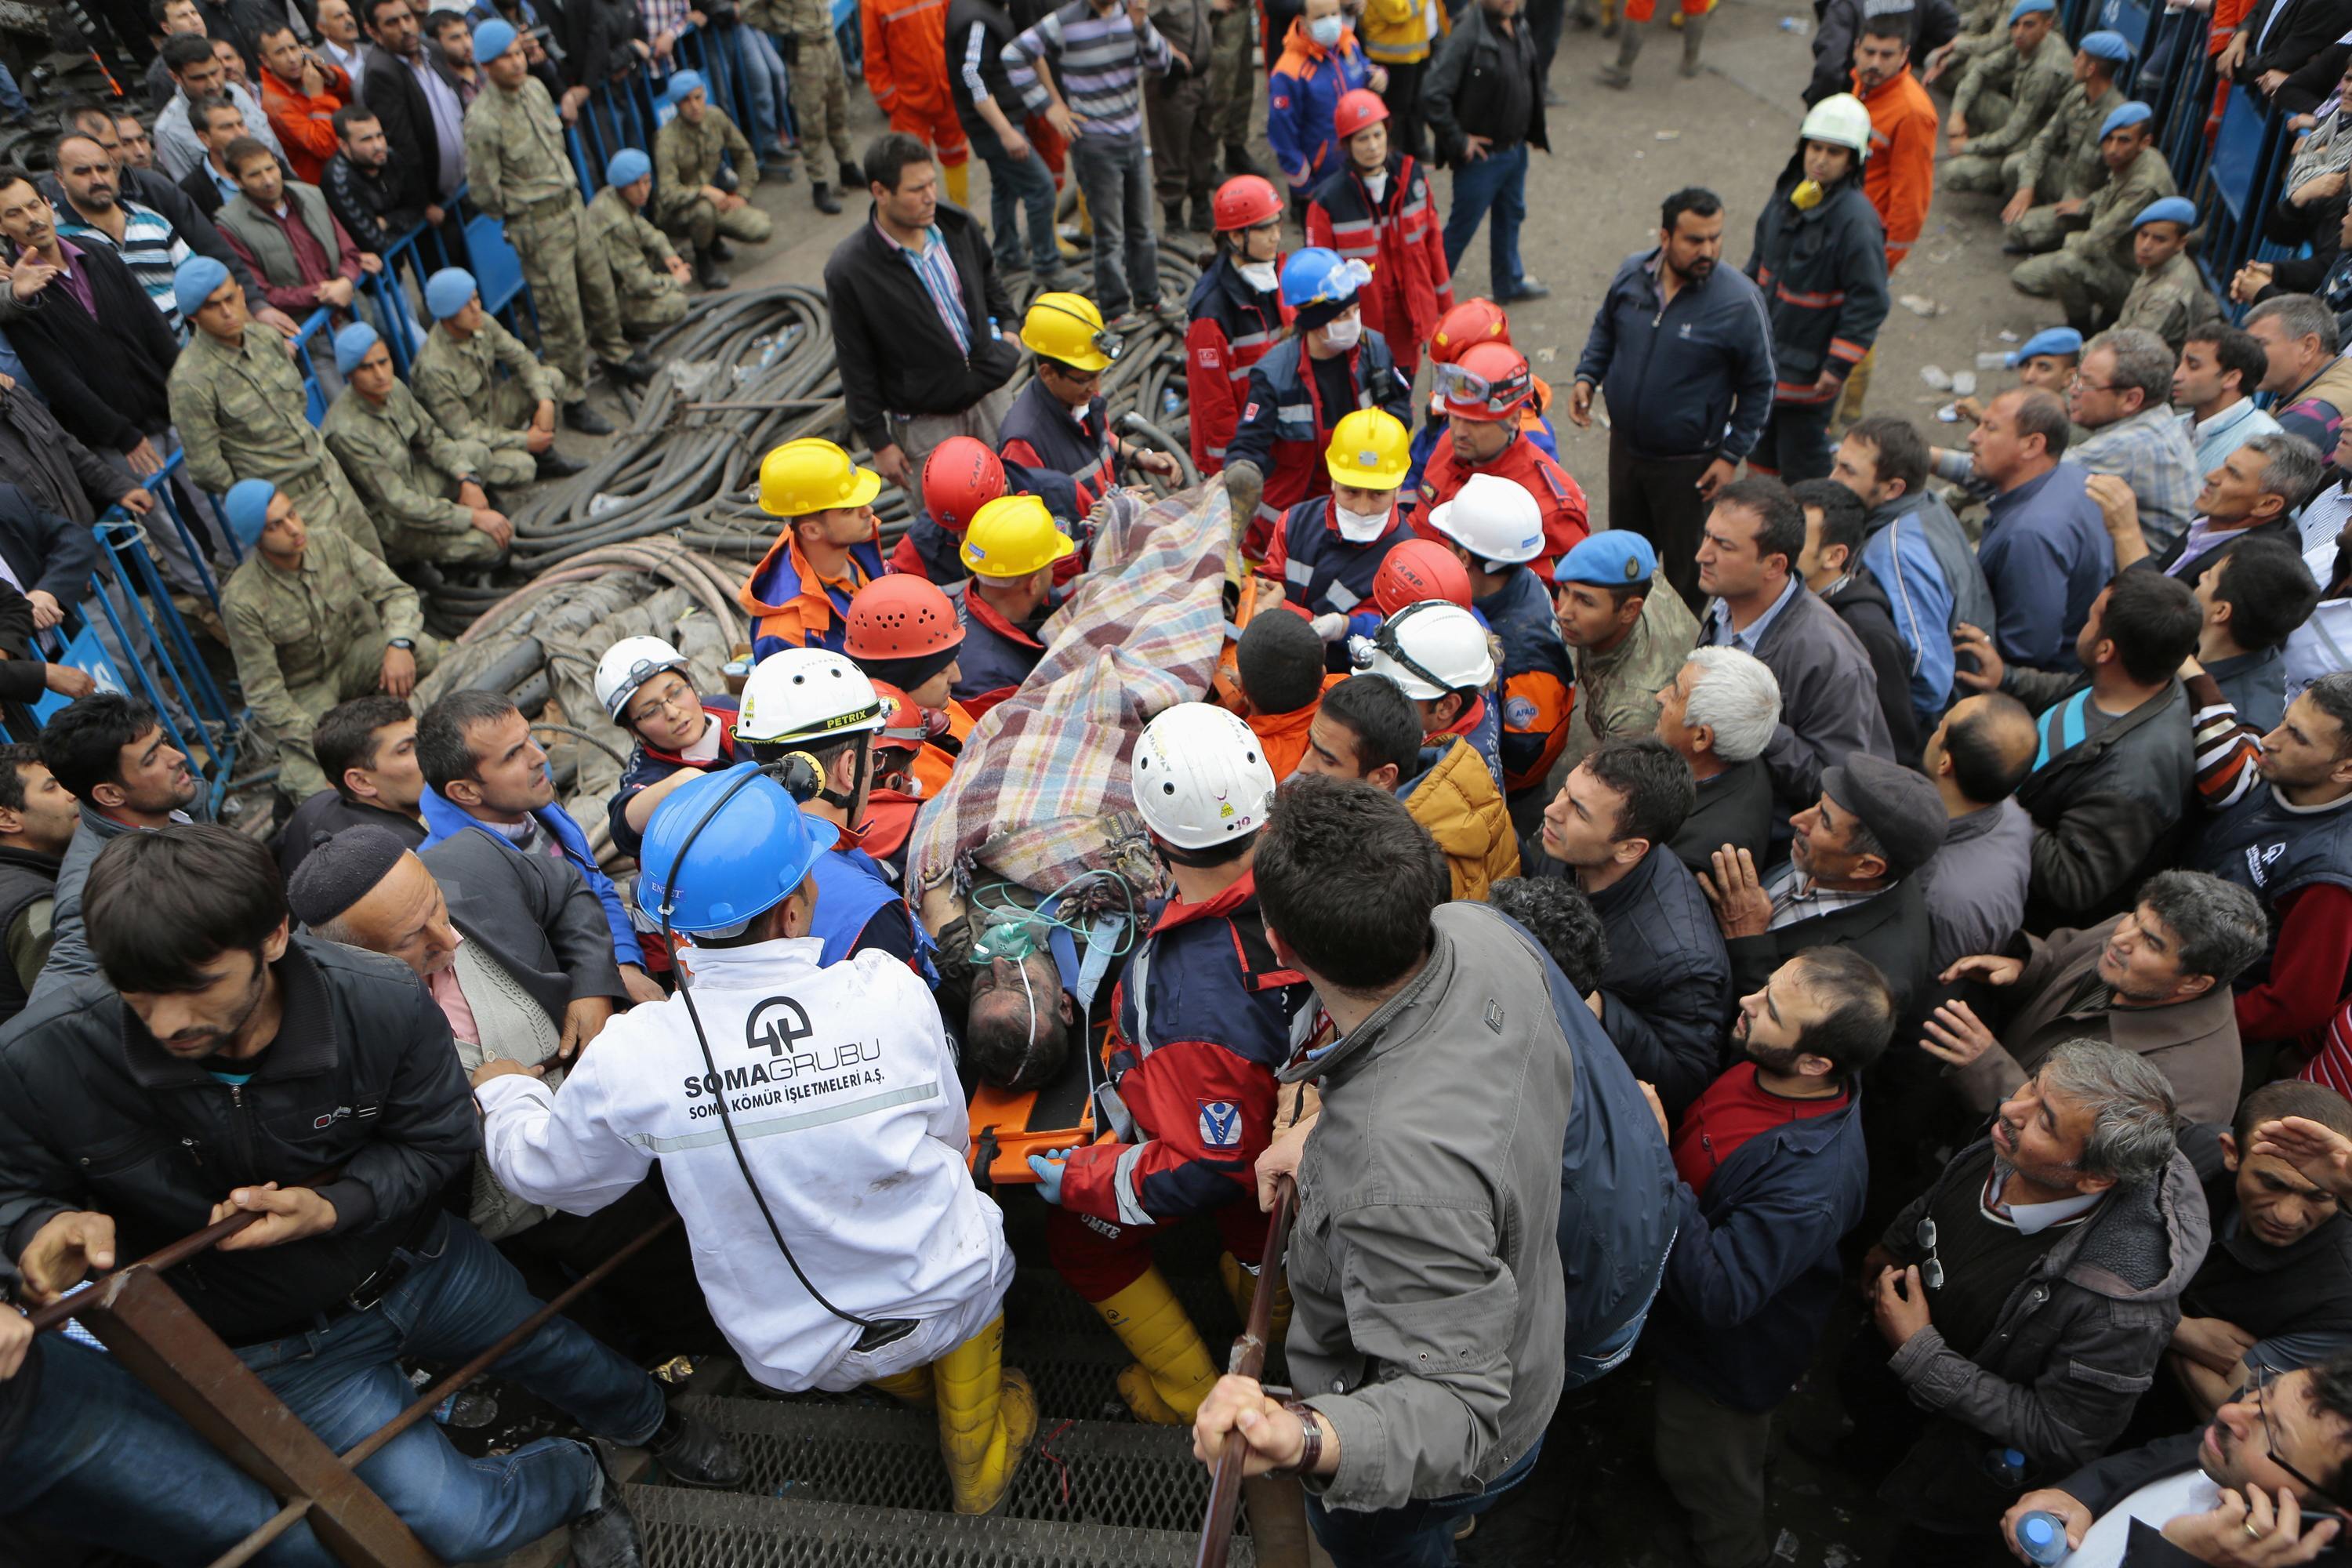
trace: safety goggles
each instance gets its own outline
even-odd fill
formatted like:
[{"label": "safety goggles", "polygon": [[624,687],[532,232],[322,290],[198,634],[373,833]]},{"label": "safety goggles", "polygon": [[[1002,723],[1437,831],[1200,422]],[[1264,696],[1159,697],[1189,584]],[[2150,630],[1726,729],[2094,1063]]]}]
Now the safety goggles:
[{"label": "safety goggles", "polygon": [[1373,646],[1377,651],[1412,675],[1443,691],[1452,691],[1457,689],[1454,683],[1436,674],[1406,651],[1398,634],[1399,627],[1431,601],[1423,601],[1407,606],[1385,621],[1373,638]]},{"label": "safety goggles", "polygon": [[[1083,315],[1061,306],[1046,302],[1041,302],[1043,308],[1066,316],[1089,329],[1089,342],[1096,351],[1115,363],[1118,360],[1125,347],[1125,336],[1106,327],[1097,327]],[[1087,374],[1074,372],[1070,374]]]},{"label": "safety goggles", "polygon": [[646,683],[657,674],[669,670],[684,671],[688,667],[682,662],[641,658],[631,666],[616,696],[617,710],[625,714],[628,705]]},{"label": "safety goggles", "polygon": [[1440,395],[1453,405],[1476,405],[1498,418],[1509,413],[1527,398],[1531,389],[1531,373],[1524,364],[1507,378],[1490,379],[1453,363],[1434,366],[1434,384]]},{"label": "safety goggles", "polygon": [[1312,297],[1296,302],[1298,308],[1328,303],[1345,303],[1353,300],[1372,277],[1371,267],[1360,258],[1352,258],[1343,262],[1328,273],[1321,287]]}]

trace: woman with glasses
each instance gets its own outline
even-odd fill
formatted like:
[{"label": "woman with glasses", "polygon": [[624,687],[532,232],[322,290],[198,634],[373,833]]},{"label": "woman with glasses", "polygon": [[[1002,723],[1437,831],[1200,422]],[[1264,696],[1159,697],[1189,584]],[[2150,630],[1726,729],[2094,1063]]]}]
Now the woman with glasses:
[{"label": "woman with glasses", "polygon": [[688,660],[677,648],[661,638],[648,636],[625,638],[605,652],[593,677],[596,697],[614,721],[635,739],[620,784],[608,806],[608,824],[614,849],[634,857],[639,852],[645,829],[658,804],[675,789],[701,773],[723,769],[739,760],[731,732],[738,705],[732,696],[697,694],[691,682]]}]

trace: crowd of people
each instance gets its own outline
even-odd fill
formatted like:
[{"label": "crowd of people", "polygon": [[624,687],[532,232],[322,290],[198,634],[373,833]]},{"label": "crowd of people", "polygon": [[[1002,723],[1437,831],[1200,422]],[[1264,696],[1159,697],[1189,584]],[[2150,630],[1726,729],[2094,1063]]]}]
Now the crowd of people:
[{"label": "crowd of people", "polygon": [[[481,1459],[420,1423],[357,1469],[436,1557],[491,1559],[568,1523],[577,1563],[625,1568],[644,1548],[596,1442],[646,1448],[675,1484],[740,1489],[746,1457],[643,1368],[664,1354],[723,1351],[774,1394],[859,1391],[933,1415],[957,1512],[996,1510],[1039,1440],[1036,1391],[1005,1358],[1005,1300],[1023,1235],[1127,1348],[1127,1412],[1302,1482],[1306,1519],[1341,1567],[1432,1563],[1536,1473],[1565,1394],[1638,1361],[1651,1374],[1649,1456],[1705,1568],[1766,1563],[1775,1417],[1802,1382],[1835,1388],[1828,1459],[1877,1496],[1885,1563],[2335,1562],[2352,1507],[2352,595],[2345,193],[2352,45],[2284,0],[2212,22],[2224,72],[2303,122],[2273,235],[2314,253],[2247,268],[2213,297],[2123,37],[2063,37],[2051,0],[1824,5],[1808,112],[1736,268],[1721,195],[1689,184],[1601,291],[1563,401],[1513,342],[1510,305],[1542,295],[1515,245],[1564,5],[1098,4],[864,5],[864,75],[892,125],[852,158],[829,10],[791,0],[736,18],[762,110],[739,128],[677,50],[705,14],[655,1],[456,12],[159,4],[155,118],[77,108],[46,174],[0,168],[1,326],[28,384],[0,385],[0,692],[18,742],[0,747],[0,1279],[26,1312],[211,1222],[247,1222],[168,1276],[193,1314],[332,1450],[347,1450],[411,1400],[410,1365],[464,1362],[649,1224],[682,1221],[498,1365],[570,1425]],[[578,471],[556,431],[606,432],[588,390],[660,371],[642,345],[772,226],[749,192],[797,157],[820,210],[863,185],[873,206],[824,268],[847,428],[765,453],[755,496],[775,535],[739,585],[751,657],[732,690],[658,635],[594,648],[593,700],[633,744],[595,848],[509,695],[437,688],[424,594],[503,573],[521,487]],[[1058,886],[917,853],[938,804],[1006,769],[1003,738],[1052,699],[1054,649],[1095,636],[1133,535],[1206,516],[1222,654],[1105,752],[1103,855]],[[279,1506],[110,1354],[0,1309],[5,1522],[164,1563],[209,1562]],[[167,575],[223,567],[217,624],[277,797],[269,838],[213,822],[173,717],[44,652],[37,636],[84,619],[100,511],[147,512],[175,450],[194,537],[158,541]],[[1964,446],[1864,406],[1891,286],[1932,205],[1986,197],[2049,324],[2009,355],[2017,384],[1958,402]],[[1153,1244],[1205,1223],[1237,1310],[1268,1294],[1292,1388],[1225,1374]],[[450,217],[460,184],[521,258],[538,341],[509,331],[463,268],[387,279],[391,242]],[[1148,319],[1183,329],[1190,451],[1113,420],[1103,380]],[[676,112],[583,202],[564,132],[639,69]],[[1556,422],[1609,419],[1605,520],[1559,459]],[[316,424],[287,341],[316,310],[333,318]],[[1187,228],[1213,252],[1188,300],[1160,291],[1160,235]],[[1490,295],[1456,300],[1452,273],[1489,219]],[[1608,83],[1628,86],[1651,15],[1628,5]],[[1092,239],[1081,279],[1053,195],[1066,174]],[[306,1523],[257,1560],[334,1562]],[[1260,1272],[1273,1211],[1296,1200],[1281,1274]],[[971,150],[990,165],[991,221],[967,207]],[[874,507],[890,486],[912,521],[886,542]],[[1246,148],[1261,77],[1273,171]],[[1696,68],[1707,7],[1674,16]],[[427,322],[404,376],[386,338]]]}]

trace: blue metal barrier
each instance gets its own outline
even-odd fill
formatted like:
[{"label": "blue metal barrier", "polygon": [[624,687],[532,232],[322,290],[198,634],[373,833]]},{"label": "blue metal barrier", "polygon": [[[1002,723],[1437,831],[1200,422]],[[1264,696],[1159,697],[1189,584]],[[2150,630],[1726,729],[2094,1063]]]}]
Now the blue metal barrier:
[{"label": "blue metal barrier", "polygon": [[[592,89],[574,123],[567,128],[567,144],[584,200],[591,200],[604,183],[604,172],[611,158],[625,146],[650,153],[656,131],[675,113],[649,66]],[[710,102],[723,110],[756,147],[772,129],[756,115],[741,56],[740,23],[685,27],[677,34],[670,69],[662,74],[661,82],[679,69],[693,68],[704,76]]]}]

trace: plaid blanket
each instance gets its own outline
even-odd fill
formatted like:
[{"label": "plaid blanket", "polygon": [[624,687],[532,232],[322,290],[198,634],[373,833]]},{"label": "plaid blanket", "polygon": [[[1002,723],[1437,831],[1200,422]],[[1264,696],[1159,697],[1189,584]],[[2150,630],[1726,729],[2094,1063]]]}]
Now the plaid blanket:
[{"label": "plaid blanket", "polygon": [[908,856],[911,892],[951,878],[965,893],[980,872],[1048,892],[1085,869],[1116,869],[1140,893],[1154,889],[1160,878],[1129,790],[1129,765],[1134,742],[1147,721],[1176,703],[1201,698],[1207,689],[1224,637],[1223,587],[1230,511],[1223,485],[1213,482],[1149,507],[1132,491],[1113,491],[1095,514],[1099,528],[1088,570],[1041,634],[1047,651],[1015,693],[981,717],[943,793],[922,806]]}]

